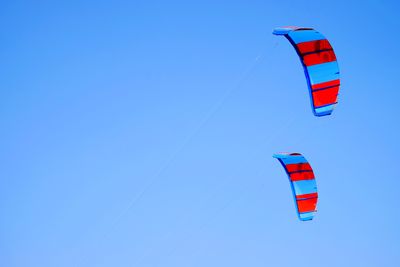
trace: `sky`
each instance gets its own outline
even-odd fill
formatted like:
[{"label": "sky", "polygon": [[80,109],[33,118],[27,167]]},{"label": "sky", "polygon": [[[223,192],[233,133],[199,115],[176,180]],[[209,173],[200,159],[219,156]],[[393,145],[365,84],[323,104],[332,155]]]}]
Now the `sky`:
[{"label": "sky", "polygon": [[[400,222],[398,190],[400,183],[398,167],[399,139],[398,78],[400,71],[398,2],[381,0],[351,1],[73,1],[4,1],[0,3],[1,43],[0,48],[0,265],[10,267],[130,266],[134,267],[223,266],[365,266],[400,266]],[[331,116],[318,118],[312,115],[303,69],[294,50],[285,38],[271,35],[273,28],[286,25],[314,27],[329,39],[336,52],[341,72],[341,88],[338,106]],[[302,153],[314,167],[319,193],[318,211],[313,221],[301,222],[297,218],[287,175],[272,154],[281,151]]]}]

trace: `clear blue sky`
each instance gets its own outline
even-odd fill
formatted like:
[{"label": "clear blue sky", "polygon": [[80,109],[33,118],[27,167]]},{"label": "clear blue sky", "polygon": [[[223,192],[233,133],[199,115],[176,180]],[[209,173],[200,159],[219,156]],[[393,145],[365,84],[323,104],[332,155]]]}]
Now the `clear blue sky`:
[{"label": "clear blue sky", "polygon": [[[1,41],[0,46],[0,266],[12,267],[130,266],[134,267],[309,266],[400,266],[399,159],[399,34],[399,4],[394,1],[261,1],[1,1],[0,8]],[[285,25],[312,26],[324,33],[335,48],[342,74],[342,87],[339,106],[330,117],[317,118],[312,115],[303,70],[295,52],[287,40],[271,34],[273,27]],[[279,163],[270,156],[277,151],[303,152],[314,168],[320,193],[317,216],[310,223],[297,220],[288,180]]]}]

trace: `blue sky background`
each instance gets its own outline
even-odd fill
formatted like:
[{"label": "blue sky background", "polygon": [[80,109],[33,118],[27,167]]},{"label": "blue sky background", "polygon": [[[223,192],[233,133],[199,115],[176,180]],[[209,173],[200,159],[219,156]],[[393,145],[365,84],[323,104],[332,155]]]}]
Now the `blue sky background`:
[{"label": "blue sky background", "polygon": [[[219,266],[399,266],[400,258],[399,171],[399,87],[399,3],[393,1],[192,1],[22,1],[1,1],[0,8],[1,41],[0,46],[0,265],[10,267],[132,266],[136,267]],[[271,35],[272,28],[284,25],[312,26],[324,33],[335,48],[342,74],[342,86],[339,105],[331,117],[316,118],[312,115],[303,70],[294,50],[286,39]],[[301,222],[297,219],[288,180],[280,164],[270,156],[277,151],[303,152],[314,168],[320,193],[317,216],[312,222]]]}]

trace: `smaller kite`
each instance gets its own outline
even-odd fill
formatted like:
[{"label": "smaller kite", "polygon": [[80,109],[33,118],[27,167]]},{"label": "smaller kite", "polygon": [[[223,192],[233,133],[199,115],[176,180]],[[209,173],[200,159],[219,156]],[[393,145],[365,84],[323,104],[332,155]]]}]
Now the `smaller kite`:
[{"label": "smaller kite", "polygon": [[273,155],[274,158],[278,159],[284,168],[289,177],[290,182],[297,211],[300,220],[305,221],[312,220],[316,211],[318,196],[316,182],[314,174],[312,169],[310,165],[306,159],[299,153],[278,153]]}]

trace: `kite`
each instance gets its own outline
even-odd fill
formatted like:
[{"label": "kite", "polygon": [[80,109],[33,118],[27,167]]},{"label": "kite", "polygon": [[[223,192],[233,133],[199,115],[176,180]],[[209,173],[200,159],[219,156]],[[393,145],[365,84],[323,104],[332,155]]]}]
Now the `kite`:
[{"label": "kite", "polygon": [[275,28],[272,34],[277,35],[282,35],[286,37],[295,49],[302,63],[307,81],[307,85],[308,85],[312,108],[314,115],[319,117],[322,116],[330,115],[337,104],[340,84],[340,79],[338,63],[333,48],[327,39],[319,32],[311,28],[307,28],[291,26]]},{"label": "kite", "polygon": [[278,153],[273,155],[274,158],[278,159],[284,168],[289,177],[290,182],[297,211],[298,216],[300,220],[305,221],[312,220],[316,211],[318,196],[317,188],[314,173],[310,165],[306,159],[299,153]]}]

